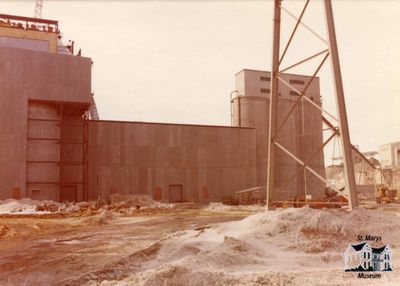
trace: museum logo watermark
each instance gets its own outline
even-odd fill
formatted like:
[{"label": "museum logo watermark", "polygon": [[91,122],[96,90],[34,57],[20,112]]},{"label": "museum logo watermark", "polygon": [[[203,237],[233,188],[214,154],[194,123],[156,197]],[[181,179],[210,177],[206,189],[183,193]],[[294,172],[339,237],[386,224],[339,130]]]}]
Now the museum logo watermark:
[{"label": "museum logo watermark", "polygon": [[365,235],[358,235],[357,237],[358,243],[353,244],[349,244],[344,254],[344,270],[347,272],[358,272],[358,278],[370,278],[374,279],[383,277],[382,276],[381,272],[393,271],[392,262],[392,252],[389,245],[383,245],[379,247],[372,247],[371,243],[379,243],[383,240],[381,236]]}]

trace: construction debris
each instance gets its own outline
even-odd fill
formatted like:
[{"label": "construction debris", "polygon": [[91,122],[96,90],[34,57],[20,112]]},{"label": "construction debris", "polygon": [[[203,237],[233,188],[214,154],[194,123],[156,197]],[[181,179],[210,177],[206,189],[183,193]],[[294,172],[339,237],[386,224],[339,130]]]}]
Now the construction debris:
[{"label": "construction debris", "polygon": [[118,213],[125,216],[133,216],[145,213],[151,213],[155,210],[162,212],[162,209],[169,209],[173,207],[173,204],[166,204],[154,201],[149,196],[143,195],[123,195],[115,194],[110,196],[109,200],[105,200],[100,197],[95,202],[65,203],[60,203],[48,200],[40,201],[33,200],[26,198],[20,200],[10,199],[0,201],[0,216],[4,217],[9,216],[15,217],[20,216],[35,216],[58,217],[66,217],[70,216],[75,217],[83,217],[94,216],[104,212],[105,211]]}]

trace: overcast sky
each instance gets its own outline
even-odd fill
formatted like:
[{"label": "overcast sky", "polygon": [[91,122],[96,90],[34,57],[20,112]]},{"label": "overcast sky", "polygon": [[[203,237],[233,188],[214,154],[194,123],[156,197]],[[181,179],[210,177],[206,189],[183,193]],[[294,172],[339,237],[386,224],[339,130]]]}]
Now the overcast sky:
[{"label": "overcast sky", "polygon": [[[272,29],[272,1],[44,1],[43,18],[59,20],[64,39],[75,40],[76,47],[82,49],[83,56],[91,57],[94,61],[92,86],[101,119],[222,125],[230,125],[229,93],[234,89],[234,74],[245,68],[267,70],[271,69]],[[399,86],[400,40],[400,1],[380,1],[343,0],[333,2],[340,56],[352,142],[360,147],[362,151],[376,150],[378,145],[394,141],[400,141],[400,90]],[[288,55],[285,66],[325,48],[323,43],[303,28]],[[35,1],[0,1],[0,13],[33,16]],[[306,15],[304,21],[325,37],[325,23],[321,1],[311,1],[311,8]],[[321,72],[321,90],[326,108],[334,112],[335,108],[330,77],[330,61]],[[283,43],[287,39],[295,21],[283,14]],[[303,1],[284,1],[284,7],[296,14],[300,12]],[[315,61],[295,72],[310,74],[319,62]]]}]

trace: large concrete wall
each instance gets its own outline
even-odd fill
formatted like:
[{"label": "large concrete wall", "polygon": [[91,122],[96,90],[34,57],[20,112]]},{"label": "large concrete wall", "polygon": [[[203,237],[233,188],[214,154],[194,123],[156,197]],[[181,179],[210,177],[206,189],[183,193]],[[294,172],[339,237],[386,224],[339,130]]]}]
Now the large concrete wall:
[{"label": "large concrete wall", "polygon": [[[27,137],[35,133],[28,134],[28,100],[34,100],[64,102],[79,102],[89,105],[91,96],[91,60],[87,58],[54,54],[0,46],[0,157],[0,198],[10,198],[12,188],[17,187],[21,189],[22,196],[29,196],[33,194],[26,190],[27,175]],[[38,131],[31,130],[30,132],[41,132],[40,137],[50,137],[54,135],[54,128],[42,128]],[[58,199],[57,193],[43,194],[50,199]],[[40,113],[31,113],[32,116],[42,116],[49,112],[37,110]],[[48,166],[48,173],[54,173],[54,165]],[[41,188],[47,188],[42,185]]]},{"label": "large concrete wall", "polygon": [[156,190],[161,189],[161,201],[170,201],[170,195],[169,190],[171,185],[182,185],[183,191],[182,201],[219,201],[239,190],[256,186],[256,145],[255,130],[251,128],[243,128],[147,123],[100,121],[89,121],[89,199],[95,199],[99,196],[107,198],[112,189],[122,194],[146,194],[153,195]]}]

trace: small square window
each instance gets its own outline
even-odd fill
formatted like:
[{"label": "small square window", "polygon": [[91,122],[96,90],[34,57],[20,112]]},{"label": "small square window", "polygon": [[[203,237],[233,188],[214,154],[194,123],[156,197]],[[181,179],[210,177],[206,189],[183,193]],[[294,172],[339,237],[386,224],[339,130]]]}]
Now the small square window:
[{"label": "small square window", "polygon": [[260,90],[261,93],[270,93],[270,89],[262,88]]},{"label": "small square window", "polygon": [[270,77],[260,76],[260,80],[263,81],[269,81],[272,79]]},{"label": "small square window", "polygon": [[289,81],[291,85],[292,84],[298,84],[303,85],[306,83],[302,80],[295,80],[293,79]]}]

